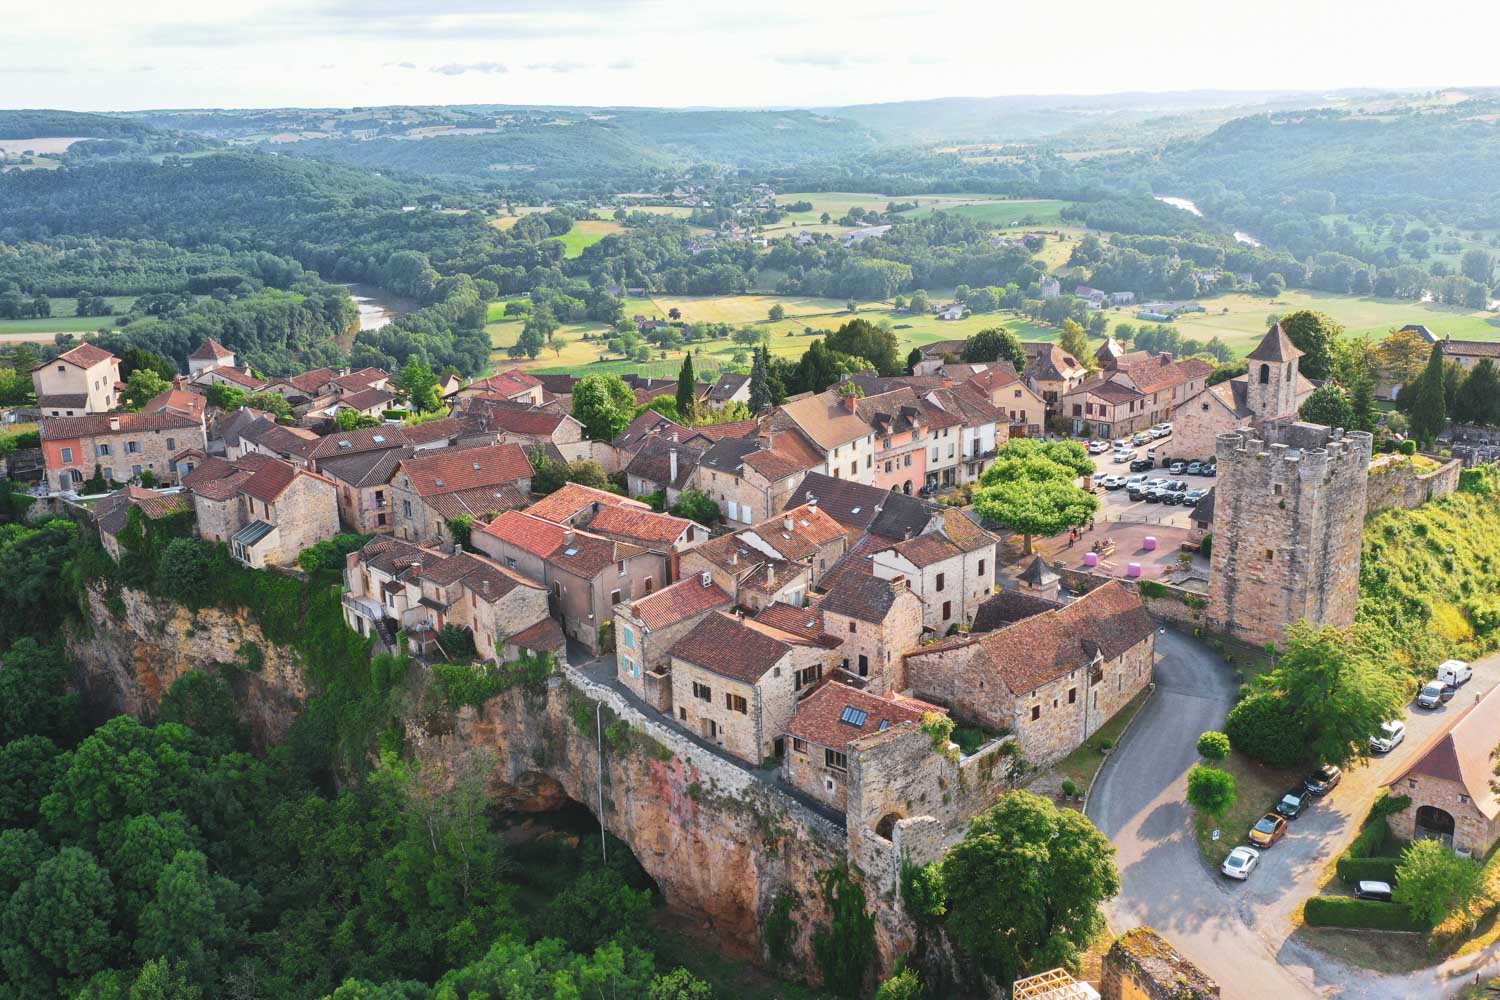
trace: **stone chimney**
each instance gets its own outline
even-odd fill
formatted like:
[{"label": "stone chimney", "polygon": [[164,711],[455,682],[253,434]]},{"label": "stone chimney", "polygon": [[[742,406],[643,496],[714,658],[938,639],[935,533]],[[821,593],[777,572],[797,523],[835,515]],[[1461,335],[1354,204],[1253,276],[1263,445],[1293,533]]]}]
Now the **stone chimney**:
[{"label": "stone chimney", "polygon": [[908,583],[907,578],[903,575],[898,575],[889,580],[894,591],[900,592],[908,589]]},{"label": "stone chimney", "polygon": [[482,592],[487,597],[490,593],[491,585],[489,579],[484,579],[482,582]]},{"label": "stone chimney", "polygon": [[678,476],[678,450],[674,448],[669,449],[670,477],[670,483],[675,484]]},{"label": "stone chimney", "polygon": [[729,565],[732,567],[737,566],[737,559],[738,555],[737,551],[731,551],[729,558]]},{"label": "stone chimney", "polygon": [[806,506],[815,510],[816,510],[818,504],[818,500],[816,496],[809,495],[806,502]]},{"label": "stone chimney", "polygon": [[794,519],[790,516],[785,516],[783,520],[783,527],[786,532],[791,532],[794,527]]},{"label": "stone chimney", "polygon": [[564,530],[563,534],[564,544],[570,547],[574,544],[575,536],[575,532],[570,528]]},{"label": "stone chimney", "polygon": [[1166,366],[1173,363],[1174,357],[1172,353],[1168,352],[1161,352],[1160,359],[1162,366]]},{"label": "stone chimney", "polygon": [[116,415],[111,415],[109,418],[109,426],[111,430],[119,431],[121,424],[120,417]]},{"label": "stone chimney", "polygon": [[767,563],[767,579],[768,585],[774,587],[775,583],[775,566]]}]

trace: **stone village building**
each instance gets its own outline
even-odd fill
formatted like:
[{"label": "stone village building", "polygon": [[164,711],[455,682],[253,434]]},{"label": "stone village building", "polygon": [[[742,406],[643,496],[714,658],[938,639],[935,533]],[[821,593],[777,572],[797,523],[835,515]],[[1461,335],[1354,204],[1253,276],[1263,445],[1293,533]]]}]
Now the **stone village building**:
[{"label": "stone village building", "polygon": [[394,513],[394,534],[400,539],[420,544],[444,544],[452,541],[448,522],[464,514],[478,519],[498,511],[520,510],[529,504],[533,469],[522,448],[514,443],[472,448],[447,448],[403,460],[390,480],[390,495]]},{"label": "stone village building", "polygon": [[615,644],[618,679],[638,697],[660,712],[672,713],[672,697],[669,654],[672,646],[687,634],[708,614],[715,611],[733,611],[734,604],[729,595],[714,582],[709,573],[688,577],[648,595],[617,605],[614,610]]},{"label": "stone village building", "polygon": [[956,719],[1013,734],[1022,753],[1031,763],[1048,764],[1071,753],[1153,680],[1155,626],[1138,594],[1119,581],[1110,581],[1065,606],[1033,615],[991,632],[955,636],[912,650],[906,654],[906,674],[911,695],[947,707]]},{"label": "stone village building", "polygon": [[185,449],[206,450],[206,437],[201,419],[166,409],[153,412],[101,413],[84,416],[45,417],[40,424],[40,435],[47,483],[59,491],[76,490],[99,469],[107,480],[125,481],[139,478],[148,471],[161,483],[176,484],[178,477],[172,458]]},{"label": "stone village building", "polygon": [[1457,711],[1451,722],[1414,753],[1410,764],[1386,784],[1392,795],[1410,797],[1409,807],[1387,817],[1393,836],[1406,840],[1435,838],[1468,856],[1484,858],[1500,837],[1500,800],[1491,784],[1494,774],[1493,752],[1500,737],[1500,689],[1493,689],[1460,709],[1457,698],[1447,711]]},{"label": "stone village building", "polygon": [[918,726],[927,713],[946,714],[943,708],[892,693],[882,696],[833,680],[818,687],[798,704],[794,715],[786,729],[786,740],[783,745],[783,774],[790,785],[842,811],[847,805],[850,745],[861,738],[904,722]]},{"label": "stone village building", "polygon": [[1245,427],[1256,428],[1265,421],[1294,415],[1314,390],[1313,384],[1300,374],[1299,359],[1302,355],[1277,323],[1273,325],[1247,358],[1248,373],[1206,388],[1185,399],[1172,415],[1173,437],[1170,447],[1173,455],[1194,459],[1214,457],[1219,436]]},{"label": "stone village building", "polygon": [[83,343],[31,369],[31,376],[39,410],[43,417],[69,417],[104,413],[118,407],[121,382],[118,357],[92,343]]},{"label": "stone village building", "polygon": [[340,529],[336,486],[327,478],[265,455],[251,453],[234,462],[210,456],[184,477],[183,484],[192,496],[200,539],[227,543],[234,558],[253,568],[294,565],[302,550],[337,534]]}]

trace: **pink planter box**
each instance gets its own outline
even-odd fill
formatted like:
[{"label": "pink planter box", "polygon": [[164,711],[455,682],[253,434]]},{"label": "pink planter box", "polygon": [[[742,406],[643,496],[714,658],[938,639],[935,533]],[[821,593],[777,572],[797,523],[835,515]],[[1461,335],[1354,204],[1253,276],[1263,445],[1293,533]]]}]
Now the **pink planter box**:
[{"label": "pink planter box", "polygon": [[1154,536],[1146,536],[1143,540],[1143,549],[1146,551],[1155,551],[1157,547],[1157,538]]},{"label": "pink planter box", "polygon": [[1133,579],[1142,577],[1142,569],[1141,564],[1134,562],[1130,562],[1127,568],[1127,577]]},{"label": "pink planter box", "polygon": [[1087,552],[1084,557],[1084,566],[1091,568],[1096,568],[1099,563],[1099,557],[1097,553],[1093,552]]}]

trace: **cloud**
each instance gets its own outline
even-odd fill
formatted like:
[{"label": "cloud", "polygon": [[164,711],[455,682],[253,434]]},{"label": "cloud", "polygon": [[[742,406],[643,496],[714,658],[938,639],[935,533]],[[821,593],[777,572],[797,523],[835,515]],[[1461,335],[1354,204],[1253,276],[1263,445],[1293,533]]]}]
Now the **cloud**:
[{"label": "cloud", "polygon": [[383,64],[381,68],[394,68],[410,70],[414,70],[418,68],[415,63],[408,61],[400,62],[388,62]]},{"label": "cloud", "polygon": [[637,64],[635,60],[631,58],[625,58],[609,63],[607,67],[610,70],[631,70],[636,68]]},{"label": "cloud", "polygon": [[459,76],[471,72],[490,74],[503,74],[508,72],[508,67],[502,64],[494,62],[477,62],[465,64],[452,63],[431,67],[430,72],[448,76]]},{"label": "cloud", "polygon": [[0,73],[7,74],[22,74],[26,75],[43,74],[61,75],[71,71],[66,68],[53,65],[16,65],[0,64]]},{"label": "cloud", "polygon": [[540,63],[528,64],[525,68],[530,71],[544,71],[562,74],[590,68],[588,64],[565,61],[556,61],[548,63]]},{"label": "cloud", "polygon": [[773,57],[774,61],[784,66],[798,66],[831,69],[838,69],[856,65],[869,65],[881,62],[881,58],[871,54],[851,53],[831,51],[809,51],[783,54]]},{"label": "cloud", "polygon": [[138,73],[154,72],[157,68],[152,65],[140,65],[132,68],[131,71]]}]

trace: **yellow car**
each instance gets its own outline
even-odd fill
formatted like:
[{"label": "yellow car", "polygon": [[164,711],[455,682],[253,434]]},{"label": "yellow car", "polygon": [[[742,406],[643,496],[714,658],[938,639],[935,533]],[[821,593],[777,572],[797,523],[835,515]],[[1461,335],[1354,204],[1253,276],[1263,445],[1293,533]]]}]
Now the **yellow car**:
[{"label": "yellow car", "polygon": [[1288,823],[1285,817],[1275,813],[1266,813],[1254,826],[1249,833],[1248,840],[1259,847],[1268,847],[1272,845],[1282,837],[1286,831]]}]

